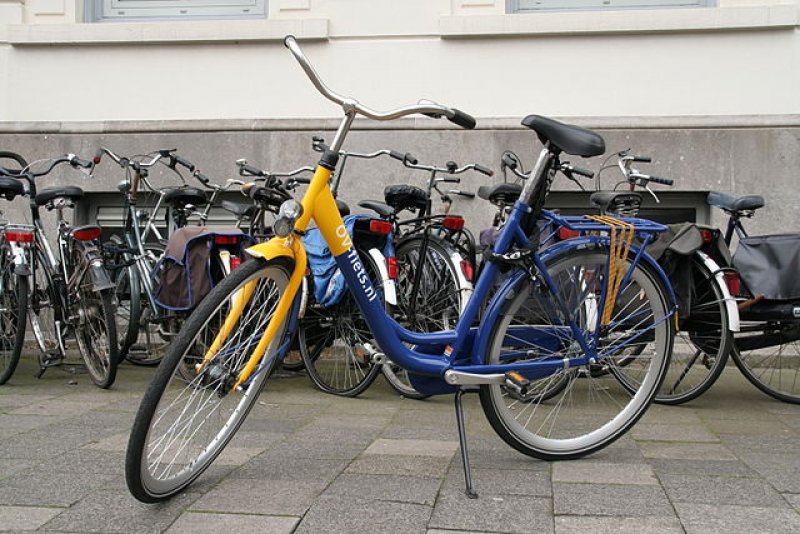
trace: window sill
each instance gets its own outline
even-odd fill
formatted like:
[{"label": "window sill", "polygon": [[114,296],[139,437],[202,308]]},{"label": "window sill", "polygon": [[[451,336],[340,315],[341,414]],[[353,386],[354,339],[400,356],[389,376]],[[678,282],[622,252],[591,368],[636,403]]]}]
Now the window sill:
[{"label": "window sill", "polygon": [[798,8],[794,5],[775,4],[766,6],[717,8],[696,8],[649,10],[624,10],[609,12],[550,12],[478,16],[444,16],[440,18],[440,31],[443,38],[500,37],[548,35],[673,32],[761,30],[794,28],[798,26]]},{"label": "window sill", "polygon": [[302,40],[324,40],[329,36],[327,19],[308,19],[304,20],[248,20],[226,21],[221,20],[144,22],[140,23],[109,23],[8,25],[5,36],[0,35],[0,40],[15,46],[129,44],[189,44],[204,43],[281,42],[285,35],[291,34]]}]

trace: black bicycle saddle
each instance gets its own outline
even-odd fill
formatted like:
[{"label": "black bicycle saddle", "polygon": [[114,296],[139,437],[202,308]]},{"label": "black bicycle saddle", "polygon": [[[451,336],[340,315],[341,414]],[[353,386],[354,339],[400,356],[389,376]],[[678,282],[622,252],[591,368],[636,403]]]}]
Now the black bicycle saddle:
[{"label": "black bicycle saddle", "polygon": [[564,123],[538,115],[529,115],[522,120],[522,125],[534,130],[542,143],[550,142],[553,147],[568,154],[585,157],[597,156],[605,153],[605,144],[603,138],[598,134],[590,130]]},{"label": "black bicycle saddle", "polygon": [[428,197],[425,191],[418,187],[411,185],[392,185],[386,187],[384,191],[384,195],[386,203],[394,208],[398,212],[404,209],[426,209]]},{"label": "black bicycle saddle", "polygon": [[36,205],[41,206],[46,204],[52,200],[59,198],[64,198],[70,200],[80,200],[84,195],[84,191],[80,188],[76,186],[56,186],[42,189],[37,194],[35,198]]}]

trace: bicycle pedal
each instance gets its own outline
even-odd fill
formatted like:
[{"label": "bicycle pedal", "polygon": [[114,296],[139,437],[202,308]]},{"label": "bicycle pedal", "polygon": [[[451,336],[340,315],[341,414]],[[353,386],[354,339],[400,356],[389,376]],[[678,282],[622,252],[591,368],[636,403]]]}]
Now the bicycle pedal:
[{"label": "bicycle pedal", "polygon": [[509,371],[505,373],[504,385],[511,395],[519,399],[523,398],[528,394],[531,381],[516,371]]}]

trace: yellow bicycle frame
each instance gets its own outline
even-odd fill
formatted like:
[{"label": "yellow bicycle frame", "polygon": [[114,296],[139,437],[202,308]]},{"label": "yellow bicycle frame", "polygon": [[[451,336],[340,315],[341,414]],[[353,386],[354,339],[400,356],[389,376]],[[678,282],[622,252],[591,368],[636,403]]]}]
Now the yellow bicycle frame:
[{"label": "yellow bicycle frame", "polygon": [[[307,267],[307,256],[301,239],[296,234],[285,237],[274,237],[266,242],[248,248],[246,252],[252,256],[266,260],[285,257],[293,261],[293,270],[286,290],[280,298],[276,310],[259,342],[249,357],[234,386],[234,390],[247,381],[261,362],[265,352],[278,331],[280,326],[284,324],[300,286]],[[352,246],[352,239],[347,231],[328,184],[333,171],[318,164],[310,184],[301,201],[303,210],[295,225],[298,235],[306,230],[312,216],[334,256],[338,256],[349,251]],[[258,282],[252,281],[245,285],[234,297],[235,301],[214,341],[204,355],[203,363],[197,367],[198,374],[212,358],[216,355],[238,323],[244,310],[254,291]]]}]

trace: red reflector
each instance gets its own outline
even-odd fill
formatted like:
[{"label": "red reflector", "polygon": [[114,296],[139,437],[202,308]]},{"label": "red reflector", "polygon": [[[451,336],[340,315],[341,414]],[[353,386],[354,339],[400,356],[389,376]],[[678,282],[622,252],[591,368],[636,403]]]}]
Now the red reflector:
[{"label": "red reflector", "polygon": [[5,237],[6,241],[12,242],[16,242],[27,243],[33,242],[34,238],[34,234],[30,232],[12,231],[5,231]]},{"label": "red reflector", "polygon": [[461,269],[464,276],[468,281],[472,282],[474,275],[474,268],[471,262],[467,260],[461,260]]},{"label": "red reflector", "polygon": [[713,231],[710,229],[700,229],[700,232],[702,240],[704,244],[708,244],[712,242],[713,240]]},{"label": "red reflector", "polygon": [[215,245],[233,245],[237,244],[240,240],[240,236],[236,235],[214,235],[214,241]]},{"label": "red reflector", "polygon": [[577,237],[580,235],[578,231],[567,228],[561,227],[563,228],[559,228],[559,240],[565,240]]},{"label": "red reflector", "polygon": [[387,257],[386,260],[387,269],[389,278],[393,280],[397,278],[397,261],[395,257]]},{"label": "red reflector", "polygon": [[738,272],[734,271],[726,271],[722,274],[724,275],[725,282],[731,295],[736,296],[741,293],[741,281]]},{"label": "red reflector", "polygon": [[370,222],[369,227],[369,231],[372,233],[384,235],[389,235],[392,231],[392,224],[387,221],[373,219]]},{"label": "red reflector", "polygon": [[240,257],[236,256],[231,256],[230,259],[230,266],[231,270],[233,270],[240,266],[241,262],[242,261]]},{"label": "red reflector", "polygon": [[91,228],[87,228],[75,230],[71,233],[73,238],[79,241],[89,241],[94,240],[100,238],[102,231],[99,227],[93,227]]},{"label": "red reflector", "polygon": [[443,220],[443,226],[447,229],[456,231],[464,229],[464,221],[463,217],[459,216],[446,216]]}]

